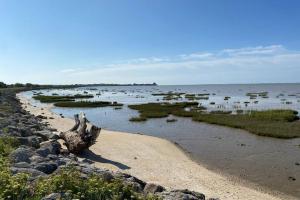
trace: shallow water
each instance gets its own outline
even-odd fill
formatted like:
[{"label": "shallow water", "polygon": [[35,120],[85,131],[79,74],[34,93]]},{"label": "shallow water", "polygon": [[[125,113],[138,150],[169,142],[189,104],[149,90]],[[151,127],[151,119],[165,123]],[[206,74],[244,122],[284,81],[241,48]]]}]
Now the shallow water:
[{"label": "shallow water", "polygon": [[[216,109],[219,104],[226,110],[232,110],[237,101],[241,102],[248,101],[254,102],[244,95],[248,92],[268,92],[269,99],[258,98],[259,104],[250,103],[247,107],[242,103],[239,104],[241,109],[255,109],[286,108],[294,109],[300,111],[300,103],[298,102],[300,94],[300,84],[264,84],[262,85],[212,85],[190,86],[126,87],[97,87],[97,91],[86,88],[81,88],[70,90],[42,91],[46,94],[56,93],[63,94],[69,94],[82,93],[85,91],[95,94],[101,91],[101,96],[95,98],[102,100],[117,101],[126,105],[120,110],[115,110],[111,107],[87,109],[53,108],[54,113],[61,113],[66,116],[71,117],[76,113],[82,111],[86,113],[89,120],[93,123],[106,129],[146,134],[165,138],[177,143],[187,151],[197,161],[210,169],[227,173],[272,189],[293,195],[300,198],[300,166],[296,164],[300,162],[300,139],[291,139],[287,140],[270,138],[253,135],[245,131],[241,130],[195,122],[188,118],[173,117],[179,120],[173,123],[167,123],[165,118],[155,119],[151,119],[145,122],[135,123],[127,121],[133,116],[137,116],[139,112],[127,108],[126,104],[131,104],[147,102],[156,102],[158,97],[150,95],[153,93],[166,92],[171,91],[193,93],[215,93],[215,95],[211,95],[208,101],[202,100],[201,104],[209,106],[210,111]],[[293,104],[283,104],[281,98],[286,100]],[[230,101],[224,101],[224,96],[231,96]],[[216,105],[208,105],[212,101],[216,102]],[[26,95],[31,96],[32,92],[25,92]],[[290,177],[296,178],[295,182]],[[277,97],[280,93],[281,97]]]}]

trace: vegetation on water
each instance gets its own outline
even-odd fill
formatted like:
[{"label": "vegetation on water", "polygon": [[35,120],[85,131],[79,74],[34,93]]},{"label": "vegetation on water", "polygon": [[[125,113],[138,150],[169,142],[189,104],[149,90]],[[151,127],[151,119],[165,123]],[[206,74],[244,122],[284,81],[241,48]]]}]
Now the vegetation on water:
[{"label": "vegetation on water", "polygon": [[246,130],[250,132],[258,135],[271,137],[282,138],[293,138],[300,137],[300,123],[298,120],[299,118],[296,111],[288,110],[268,110],[266,111],[254,111],[243,114],[232,115],[230,114],[204,114],[194,115],[193,120],[203,122],[220,125],[228,126],[234,128],[238,128]]},{"label": "vegetation on water", "polygon": [[99,101],[63,101],[61,102],[57,102],[53,104],[57,107],[74,107],[72,108],[81,107],[100,107],[115,106],[120,107],[124,105],[122,104],[117,102]]},{"label": "vegetation on water", "polygon": [[154,93],[151,95],[156,96],[163,96],[163,100],[169,101],[172,100],[178,100],[179,98],[183,98],[180,96],[186,93],[169,92],[167,93]]},{"label": "vegetation on water", "polygon": [[[277,110],[255,111],[244,112],[243,110],[238,110],[235,114],[231,114],[233,111],[217,111],[205,112],[200,105],[196,102],[182,102],[178,103],[153,103],[134,105],[130,105],[129,108],[139,110],[140,116],[129,119],[136,122],[145,121],[150,118],[161,118],[169,116],[170,114],[181,117],[191,117],[194,121],[214,124],[243,129],[255,134],[263,136],[282,138],[291,138],[300,137],[300,125],[299,118],[296,111],[290,110]],[[201,110],[196,109],[201,108]]]},{"label": "vegetation on water", "polygon": [[184,116],[187,114],[191,115],[191,112],[186,111],[185,108],[192,107],[197,107],[199,103],[197,102],[182,102],[178,103],[152,103],[133,105],[132,105],[127,106],[132,109],[138,110],[141,116],[132,118],[131,117],[130,121],[144,121],[148,118],[161,118],[166,117],[172,114],[176,116]]},{"label": "vegetation on water", "polygon": [[85,95],[78,94],[70,96],[64,95],[65,96],[53,95],[54,96],[38,95],[32,97],[36,100],[38,100],[43,103],[52,103],[59,102],[76,101],[74,100],[78,99],[93,98],[95,96],[91,95]]}]

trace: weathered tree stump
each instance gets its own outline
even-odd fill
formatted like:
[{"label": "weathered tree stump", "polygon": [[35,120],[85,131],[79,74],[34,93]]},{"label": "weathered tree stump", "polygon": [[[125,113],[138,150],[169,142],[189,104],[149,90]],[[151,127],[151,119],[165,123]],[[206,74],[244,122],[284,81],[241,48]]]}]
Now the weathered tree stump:
[{"label": "weathered tree stump", "polygon": [[87,120],[84,113],[81,113],[80,116],[78,114],[74,115],[75,123],[75,124],[70,130],[66,132],[62,132],[59,137],[64,140],[66,145],[68,149],[71,153],[78,154],[85,149],[87,149],[95,143],[97,138],[100,134],[101,128],[97,127],[93,125],[91,126],[90,130],[87,130]]}]

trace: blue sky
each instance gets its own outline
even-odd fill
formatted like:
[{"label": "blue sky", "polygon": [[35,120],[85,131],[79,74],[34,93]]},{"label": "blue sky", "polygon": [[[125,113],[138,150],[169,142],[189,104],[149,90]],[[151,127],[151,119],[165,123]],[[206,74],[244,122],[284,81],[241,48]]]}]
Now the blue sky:
[{"label": "blue sky", "polygon": [[161,84],[191,84],[236,83],[289,82],[299,82],[300,66],[300,0],[253,0],[249,1],[233,0],[147,0],[99,0],[95,1],[73,0],[28,0],[24,1],[6,0],[0,0],[0,80],[10,83],[19,82],[47,83],[51,84],[88,83],[108,83],[157,82]]}]

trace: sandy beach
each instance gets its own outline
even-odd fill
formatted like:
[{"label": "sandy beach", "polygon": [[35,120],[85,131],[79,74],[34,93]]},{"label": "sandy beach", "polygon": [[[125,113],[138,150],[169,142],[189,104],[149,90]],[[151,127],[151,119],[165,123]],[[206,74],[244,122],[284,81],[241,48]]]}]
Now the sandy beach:
[{"label": "sandy beach", "polygon": [[[209,198],[213,197],[223,199],[243,199],[247,200],[262,199],[266,200],[287,199],[294,199],[274,192],[267,192],[262,189],[249,187],[237,181],[234,182],[225,176],[212,171],[191,160],[181,149],[174,144],[164,139],[150,136],[120,132],[106,130],[102,130],[96,144],[91,147],[89,151],[85,152],[81,157],[94,161],[94,165],[98,167],[105,168],[115,171],[123,171],[139,178],[147,182],[157,183],[165,187],[175,189],[183,189],[185,188],[203,193]],[[28,98],[19,94],[18,97],[26,110],[35,115],[42,115],[47,117],[46,121],[49,123],[50,127],[57,129],[60,132],[66,131],[75,124],[72,119],[62,117],[51,112],[52,105],[43,106],[43,108],[33,106]]]}]

